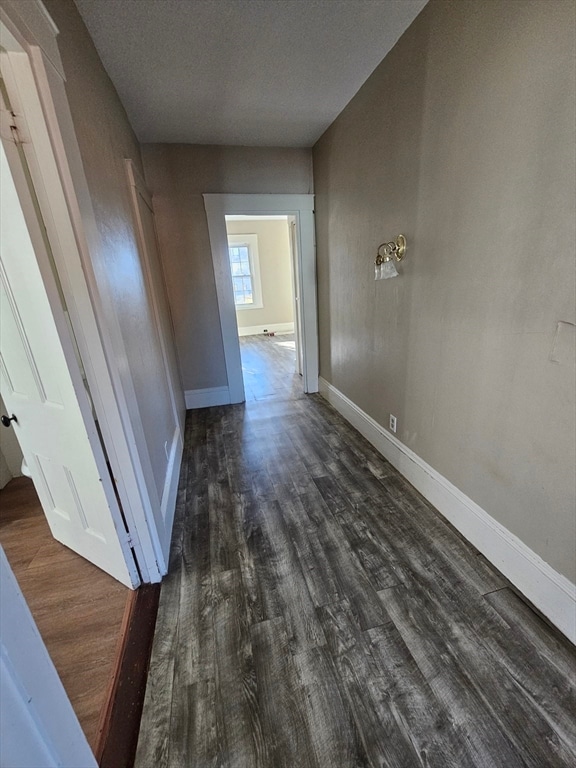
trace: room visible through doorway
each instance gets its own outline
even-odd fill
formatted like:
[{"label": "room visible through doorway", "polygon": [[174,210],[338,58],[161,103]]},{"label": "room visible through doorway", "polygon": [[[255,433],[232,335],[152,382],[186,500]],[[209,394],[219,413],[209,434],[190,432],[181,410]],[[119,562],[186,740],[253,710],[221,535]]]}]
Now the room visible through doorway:
[{"label": "room visible through doorway", "polygon": [[297,265],[294,255],[294,232],[296,224],[293,215],[226,215],[226,226],[236,319],[242,362],[242,371],[246,399],[261,399],[279,395],[284,389],[288,394],[293,388],[302,390],[302,360],[297,291]]},{"label": "room visible through doorway", "polygon": [[231,404],[245,402],[245,393],[233,286],[225,216],[240,215],[250,218],[272,216],[287,216],[289,222],[294,222],[294,226],[289,229],[291,236],[296,310],[294,317],[296,356],[301,371],[302,393],[318,392],[319,380],[316,261],[314,231],[314,195],[274,194],[214,194],[204,193],[203,197],[206,211],[218,301],[219,314],[227,376],[225,400]]}]

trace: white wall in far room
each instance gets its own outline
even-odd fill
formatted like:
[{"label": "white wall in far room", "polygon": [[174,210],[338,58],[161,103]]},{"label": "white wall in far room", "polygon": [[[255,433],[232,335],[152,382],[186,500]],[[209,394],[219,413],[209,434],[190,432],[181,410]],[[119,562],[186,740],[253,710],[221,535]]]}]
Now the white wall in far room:
[{"label": "white wall in far room", "polygon": [[240,309],[236,313],[239,331],[244,336],[243,329],[249,329],[251,333],[261,333],[270,326],[273,331],[275,326],[283,326],[282,330],[292,330],[294,318],[292,272],[289,232],[287,217],[280,219],[276,217],[268,219],[227,219],[227,231],[229,235],[255,234],[258,239],[258,255],[260,267],[263,307],[259,309]]}]

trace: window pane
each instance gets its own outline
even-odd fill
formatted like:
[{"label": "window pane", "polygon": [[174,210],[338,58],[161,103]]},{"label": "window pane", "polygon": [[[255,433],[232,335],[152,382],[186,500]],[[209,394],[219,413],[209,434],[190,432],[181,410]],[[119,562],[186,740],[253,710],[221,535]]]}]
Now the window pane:
[{"label": "window pane", "polygon": [[239,307],[254,304],[253,281],[253,276],[251,271],[250,254],[250,246],[247,244],[228,245],[235,305]]}]

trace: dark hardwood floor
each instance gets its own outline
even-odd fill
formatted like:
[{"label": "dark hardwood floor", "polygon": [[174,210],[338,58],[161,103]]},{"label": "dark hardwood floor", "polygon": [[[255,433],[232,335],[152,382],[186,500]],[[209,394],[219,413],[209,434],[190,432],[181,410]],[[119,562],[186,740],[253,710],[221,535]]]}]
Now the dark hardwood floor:
[{"label": "dark hardwood floor", "polygon": [[12,479],[0,493],[0,543],[4,549],[9,562],[91,747],[96,751],[100,737],[100,719],[106,705],[126,603],[131,591],[107,574],[55,540],[51,534],[32,481],[24,476]]},{"label": "dark hardwood floor", "polygon": [[576,765],[575,648],[544,622],[511,590],[504,579],[356,432],[319,395],[303,396],[288,336],[242,339],[247,403],[189,412],[170,571],[163,583],[137,755],[137,768],[239,768],[378,768],[383,766],[441,768],[557,768]]}]

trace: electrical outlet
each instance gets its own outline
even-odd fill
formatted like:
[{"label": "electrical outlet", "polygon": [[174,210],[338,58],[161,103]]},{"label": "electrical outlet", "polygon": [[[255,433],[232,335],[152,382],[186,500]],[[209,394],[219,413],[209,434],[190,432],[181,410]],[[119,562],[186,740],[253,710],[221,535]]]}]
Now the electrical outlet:
[{"label": "electrical outlet", "polygon": [[390,414],[389,419],[389,428],[391,432],[396,433],[397,427],[397,419],[394,415]]}]

